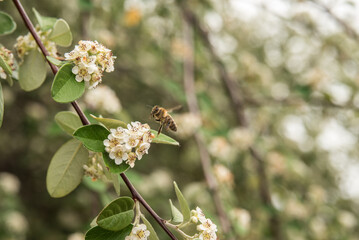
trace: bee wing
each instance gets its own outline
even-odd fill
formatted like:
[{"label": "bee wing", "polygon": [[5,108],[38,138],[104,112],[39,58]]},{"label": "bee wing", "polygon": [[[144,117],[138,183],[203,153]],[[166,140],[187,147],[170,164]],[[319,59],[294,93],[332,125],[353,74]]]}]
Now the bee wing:
[{"label": "bee wing", "polygon": [[172,108],[168,109],[167,108],[167,112],[170,112],[168,113],[181,109],[182,107],[182,105],[179,105]]}]

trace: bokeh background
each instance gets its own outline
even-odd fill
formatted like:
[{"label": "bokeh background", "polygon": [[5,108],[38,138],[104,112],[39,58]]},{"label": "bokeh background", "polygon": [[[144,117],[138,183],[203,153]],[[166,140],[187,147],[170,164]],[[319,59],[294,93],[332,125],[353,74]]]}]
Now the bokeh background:
[{"label": "bokeh background", "polygon": [[[163,0],[109,0],[51,1],[23,1],[25,9],[34,22],[33,6],[43,15],[64,18],[70,25],[74,38],[73,47],[58,49],[61,54],[70,51],[80,39],[97,40],[112,50],[116,57],[115,72],[104,76],[103,84],[110,88],[98,88],[78,101],[87,112],[128,121],[135,120],[149,123],[155,130],[158,126],[150,117],[151,106],[158,104],[167,108],[182,105],[182,109],[173,115],[179,126],[178,134],[166,132],[181,143],[180,147],[152,144],[150,152],[127,174],[139,191],[160,216],[170,218],[169,198],[175,199],[172,181],[176,181],[193,208],[199,206],[213,219],[220,229],[220,239],[291,239],[295,240],[316,239],[358,240],[359,159],[357,144],[359,133],[358,59],[359,55],[359,2],[352,0],[272,0],[205,0],[187,1]],[[53,122],[56,112],[70,109],[69,105],[56,103],[51,99],[50,90],[53,77],[49,70],[47,79],[42,87],[32,92],[23,92],[17,83],[11,88],[4,83],[5,115],[0,134],[0,239],[67,239],[71,240],[80,239],[105,202],[116,196],[110,185],[106,194],[101,195],[83,183],[67,197],[53,200],[46,191],[46,171],[53,154],[69,137]],[[0,2],[0,9],[12,15],[18,25],[15,33],[0,38],[1,44],[12,50],[17,36],[27,33],[12,1]],[[234,83],[235,95],[242,102],[241,109],[249,123],[244,126],[239,120],[224,82],[226,75]],[[210,188],[204,174],[202,160],[210,160],[211,164],[207,169],[218,185]],[[216,210],[220,204],[224,209],[223,219],[230,221],[231,228],[224,229]],[[199,113],[188,107],[187,101],[194,91]],[[157,225],[153,224],[162,240],[168,238]],[[192,77],[195,85],[185,88],[184,81],[191,83]],[[130,195],[123,184],[122,193]],[[253,148],[260,158],[253,158]],[[220,196],[215,205],[213,195]]]}]

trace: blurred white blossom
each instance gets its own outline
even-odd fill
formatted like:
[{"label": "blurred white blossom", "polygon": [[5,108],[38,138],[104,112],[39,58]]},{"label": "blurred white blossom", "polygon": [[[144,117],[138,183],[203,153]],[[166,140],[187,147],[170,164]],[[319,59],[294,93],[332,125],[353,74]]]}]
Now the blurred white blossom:
[{"label": "blurred white blossom", "polygon": [[93,181],[100,179],[104,176],[103,168],[99,162],[98,159],[98,155],[93,153],[93,156],[90,157],[90,159],[89,163],[85,164],[83,167],[85,171],[85,175],[91,177]]},{"label": "blurred white blossom", "polygon": [[244,233],[248,232],[248,231],[250,228],[251,220],[251,216],[249,212],[247,210],[239,208],[235,208],[230,211],[229,215],[233,220],[236,225],[238,225],[243,232]]},{"label": "blurred white blossom", "polygon": [[13,195],[18,193],[20,188],[20,182],[18,178],[14,175],[6,172],[1,172],[0,175],[0,189],[6,193],[9,194],[13,194]]},{"label": "blurred white blossom", "polygon": [[[5,62],[11,69],[11,70],[15,70],[15,62],[14,57],[11,51],[7,49],[4,47],[0,47],[0,55],[1,57]],[[7,77],[5,72],[3,68],[0,65],[0,78],[5,79]]]},{"label": "blurred white blossom", "polygon": [[[37,45],[31,33],[27,33],[29,34],[23,36],[19,36],[16,40],[17,41],[15,45],[14,46],[16,50],[19,57],[19,58],[23,59],[25,55],[27,55],[30,50],[38,48],[37,47]],[[39,26],[36,26],[36,31],[41,40],[44,45],[50,56],[55,57],[57,56],[57,50],[55,42],[49,40],[49,34],[50,36],[52,30],[51,29],[47,31],[41,31]]]},{"label": "blurred white blossom", "polygon": [[121,111],[122,107],[120,101],[117,97],[115,92],[109,87],[104,85],[103,85],[89,91],[87,91],[84,97],[84,100],[86,104],[90,109],[97,110],[103,110],[111,114],[117,113],[117,112]]},{"label": "blurred white blossom", "polygon": [[348,229],[353,228],[358,224],[357,217],[352,213],[348,211],[340,211],[338,215],[338,219],[341,224]]},{"label": "blurred white blossom", "polygon": [[254,140],[254,135],[249,129],[245,128],[238,127],[229,131],[229,139],[230,141],[236,149],[244,150],[251,146]]},{"label": "blurred white blossom", "polygon": [[79,232],[75,232],[77,233],[74,233],[68,236],[67,240],[84,240],[85,238],[84,234]]},{"label": "blurred white blossom", "polygon": [[232,187],[234,184],[234,177],[232,173],[228,168],[221,164],[215,164],[213,168],[214,172],[214,174],[216,177],[219,183],[224,184],[225,184]]},{"label": "blurred white blossom", "polygon": [[190,113],[184,113],[182,114],[176,114],[176,121],[178,130],[176,134],[180,137],[182,138],[186,138],[191,136],[192,135],[201,127],[202,123],[200,116],[196,114]]},{"label": "blurred white blossom", "polygon": [[23,233],[27,231],[28,227],[28,223],[26,219],[21,213],[15,211],[11,211],[13,212],[8,213],[5,218],[5,224],[8,229],[12,232],[17,233]]},{"label": "blurred white blossom", "polygon": [[211,142],[209,145],[209,153],[213,156],[217,158],[227,160],[231,159],[233,151],[232,152],[232,148],[228,141],[223,137],[215,137]]},{"label": "blurred white blossom", "polygon": [[109,72],[114,71],[114,61],[116,57],[112,55],[112,52],[101,44],[96,41],[87,41],[81,40],[75,47],[71,52],[64,54],[66,61],[72,61],[75,65],[71,71],[76,75],[76,81],[80,82],[85,81],[90,89],[95,88],[102,80],[102,75],[104,71]]},{"label": "blurred white blossom", "polygon": [[124,161],[128,164],[133,168],[135,164],[136,159],[141,159],[144,154],[148,154],[148,149],[149,151],[151,141],[155,136],[151,133],[150,128],[147,124],[142,124],[139,122],[130,122],[132,123],[127,125],[127,129],[120,127],[116,129],[110,129],[111,133],[107,136],[109,138],[104,140],[105,150],[109,153],[109,157],[114,160],[117,165],[119,165]]}]

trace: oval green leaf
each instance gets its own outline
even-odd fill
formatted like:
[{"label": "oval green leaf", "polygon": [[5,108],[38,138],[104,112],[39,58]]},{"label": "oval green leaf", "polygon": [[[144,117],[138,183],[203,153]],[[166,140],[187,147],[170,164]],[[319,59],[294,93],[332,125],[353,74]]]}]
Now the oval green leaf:
[{"label": "oval green leaf", "polygon": [[6,13],[1,11],[0,12],[0,35],[4,35],[12,33],[16,28],[16,24],[12,17]]},{"label": "oval green leaf", "polygon": [[91,117],[101,123],[108,129],[115,129],[119,127],[126,128],[127,128],[127,124],[125,122],[115,119],[105,118],[97,117],[91,114],[90,115]]},{"label": "oval green leaf", "polygon": [[72,136],[73,134],[78,128],[83,126],[83,125],[79,117],[75,113],[68,111],[64,111],[57,113],[55,116],[55,120],[61,129]]},{"label": "oval green leaf", "polygon": [[63,19],[58,19],[54,25],[52,32],[49,37],[50,40],[55,42],[58,45],[63,47],[67,47],[71,45],[72,41],[72,34],[70,30],[70,28],[67,22]]},{"label": "oval green leaf", "polygon": [[151,129],[151,131],[156,137],[151,141],[154,143],[166,144],[179,146],[180,145],[179,142],[178,142],[172,138],[166,135],[161,133],[157,136],[157,132],[159,131]]},{"label": "oval green leaf", "polygon": [[133,227],[132,223],[131,225],[129,225],[125,228],[120,231],[112,231],[106,230],[98,226],[96,226],[92,228],[87,232],[85,236],[85,240],[124,240],[130,233]]},{"label": "oval green leaf", "polygon": [[106,128],[100,125],[94,124],[92,125],[87,125],[79,128],[74,132],[73,136],[84,144],[85,147],[92,151],[97,152],[103,152],[105,151],[105,147],[103,143],[103,141],[107,138],[110,133]]},{"label": "oval green leaf", "polygon": [[76,82],[75,76],[72,72],[73,65],[71,64],[64,64],[59,70],[56,75],[51,88],[51,92],[53,99],[57,102],[64,103],[71,102],[81,97],[85,90],[85,85],[84,81],[80,82]]},{"label": "oval green leaf", "polygon": [[0,127],[2,126],[4,111],[4,100],[2,88],[1,81],[0,84]]},{"label": "oval green leaf", "polygon": [[114,231],[118,231],[124,228],[129,225],[132,221],[134,217],[134,202],[132,198],[126,197],[121,197],[116,199],[109,204],[102,210],[97,218],[97,225],[107,230]]},{"label": "oval green leaf", "polygon": [[56,58],[50,56],[46,56],[47,60],[51,62],[53,64],[60,67],[65,64],[69,63],[69,61],[63,61],[59,60]]},{"label": "oval green leaf", "polygon": [[183,221],[186,222],[190,220],[190,209],[188,204],[182,193],[178,187],[176,183],[177,182],[174,182],[174,186],[176,195],[180,205],[181,212],[183,216]]},{"label": "oval green leaf", "polygon": [[181,212],[174,206],[171,200],[169,200],[171,209],[171,217],[172,215],[171,221],[177,223],[182,223],[183,221],[183,216]]},{"label": "oval green leaf", "polygon": [[41,86],[44,81],[46,77],[47,69],[46,63],[43,56],[42,55],[37,49],[34,49],[30,51],[28,55],[25,55],[24,60],[22,64],[19,68],[19,83],[21,88],[26,91],[31,91],[36,89]]},{"label": "oval green leaf", "polygon": [[123,162],[119,165],[116,164],[114,160],[110,158],[108,153],[106,152],[104,152],[103,155],[104,162],[107,167],[108,167],[110,172],[113,173],[122,173],[126,171],[130,166],[127,164]]},{"label": "oval green leaf", "polygon": [[[111,129],[119,127],[127,128],[127,124],[125,122],[115,119],[105,118],[97,117],[93,115],[89,115],[93,118],[104,125],[106,128]],[[152,141],[153,143],[157,143],[174,145],[178,146],[180,145],[177,141],[166,135],[161,133],[157,137],[157,130],[152,130],[151,128],[151,132],[156,136]]]},{"label": "oval green leaf", "polygon": [[40,15],[38,11],[34,8],[32,8],[32,9],[39,24],[42,31],[46,31],[52,28],[57,20],[56,18],[51,17],[47,17]]},{"label": "oval green leaf", "polygon": [[141,216],[141,218],[144,224],[146,225],[147,229],[150,233],[149,237],[146,239],[151,240],[159,240],[158,236],[157,235],[157,234],[154,229],[150,223],[145,217],[142,213]]},{"label": "oval green leaf", "polygon": [[82,143],[77,140],[73,139],[64,144],[55,154],[52,159],[49,167],[47,173],[46,181],[47,189],[50,195],[55,198],[63,197],[73,191],[80,183],[82,179],[83,173],[83,165],[88,162],[88,152],[82,145]]}]

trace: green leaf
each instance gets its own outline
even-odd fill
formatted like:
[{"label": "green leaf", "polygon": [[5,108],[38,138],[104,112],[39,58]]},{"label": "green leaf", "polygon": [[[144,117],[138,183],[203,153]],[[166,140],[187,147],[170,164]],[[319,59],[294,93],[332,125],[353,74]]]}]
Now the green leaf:
[{"label": "green leaf", "polygon": [[173,205],[171,200],[169,200],[171,209],[171,217],[172,215],[171,221],[172,221],[176,223],[182,223],[183,221],[183,216],[181,212]]},{"label": "green leaf", "polygon": [[6,79],[8,82],[11,87],[13,85],[13,81],[11,76],[12,76],[13,73],[10,67],[0,55],[0,67],[5,71],[6,75]]},{"label": "green leaf", "polygon": [[91,177],[85,176],[84,175],[83,182],[89,189],[90,189],[94,191],[99,193],[103,193],[106,192],[107,188],[107,184],[102,181],[99,180],[93,181]]},{"label": "green leaf", "polygon": [[[96,120],[101,123],[109,129],[111,129],[119,127],[127,128],[127,124],[125,122],[115,119],[105,118],[97,117],[93,115],[89,115]],[[155,134],[156,137],[152,140],[153,143],[157,143],[166,144],[175,145],[179,146],[179,143],[175,140],[163,134],[162,133],[157,136],[157,130],[151,130],[152,133]]]},{"label": "green leaf", "polygon": [[0,35],[4,35],[12,33],[16,28],[16,24],[12,17],[6,13],[1,11],[0,12]]},{"label": "green leaf", "polygon": [[99,122],[103,124],[106,128],[110,129],[114,129],[119,128],[117,127],[127,128],[127,124],[125,122],[115,119],[105,118],[97,117],[91,114],[90,116]]},{"label": "green leaf", "polygon": [[104,162],[107,167],[108,167],[110,172],[113,173],[118,173],[118,174],[126,171],[130,166],[124,162],[123,162],[119,165],[116,164],[114,160],[110,158],[108,153],[106,152],[104,152],[103,155]]},{"label": "green leaf", "polygon": [[4,101],[2,87],[2,86],[0,81],[0,127],[2,126],[4,111]]},{"label": "green leaf", "polygon": [[125,228],[120,231],[112,231],[106,230],[98,226],[92,228],[87,232],[85,236],[85,240],[124,240],[130,233],[133,227],[132,223],[131,225],[129,225]]},{"label": "green leaf", "polygon": [[74,132],[73,136],[84,144],[85,147],[92,151],[97,152],[103,152],[105,151],[105,147],[103,143],[103,141],[107,138],[110,133],[106,128],[100,125],[93,124],[91,125],[87,125],[79,128]]},{"label": "green leaf", "polygon": [[67,22],[63,19],[58,19],[54,25],[53,30],[50,35],[49,38],[50,40],[55,42],[58,45],[63,47],[67,47],[71,45],[72,41],[72,34],[70,30],[70,28]]},{"label": "green leaf", "polygon": [[161,133],[157,136],[157,132],[159,131],[151,129],[151,131],[156,137],[151,141],[154,143],[166,144],[179,146],[180,145],[179,142],[178,142],[172,138],[166,135]]},{"label": "green leaf", "polygon": [[150,233],[149,237],[146,239],[151,240],[159,240],[159,239],[154,229],[150,223],[145,217],[142,213],[141,216],[141,218],[144,224],[146,225],[147,229]]},{"label": "green leaf", "polygon": [[182,193],[178,187],[176,183],[177,182],[174,182],[174,186],[177,198],[179,202],[181,211],[183,215],[183,220],[184,222],[188,222],[190,219],[190,209],[188,204]]},{"label": "green leaf", "polygon": [[80,127],[83,126],[83,125],[79,117],[75,113],[68,111],[63,111],[61,112],[60,112],[55,115],[55,119],[56,123],[60,126],[61,129],[72,136],[75,131]]},{"label": "green leaf", "polygon": [[57,66],[61,66],[60,67],[65,64],[70,63],[69,61],[63,61],[59,60],[56,58],[50,56],[46,56],[46,57],[48,60],[49,61],[53,64]]},{"label": "green leaf", "polygon": [[134,217],[134,212],[133,208],[134,206],[134,202],[132,198],[126,197],[121,197],[116,199],[109,204],[102,210],[97,218],[97,224],[104,229],[114,231],[118,231],[124,228],[129,225],[132,221]]},{"label": "green leaf", "polygon": [[31,91],[36,89],[41,86],[44,81],[46,77],[47,69],[46,63],[43,56],[37,49],[34,49],[30,51],[28,55],[25,55],[23,64],[19,67],[19,80],[20,86],[23,90],[27,91]]},{"label": "green leaf", "polygon": [[77,140],[73,139],[64,144],[55,154],[52,159],[49,167],[47,173],[46,181],[47,189],[50,195],[55,198],[63,197],[73,191],[80,183],[82,179],[83,173],[83,165],[88,162],[88,152],[82,145],[82,143]]},{"label": "green leaf", "polygon": [[75,76],[72,72],[73,65],[71,64],[64,64],[59,70],[56,75],[51,88],[51,93],[54,100],[58,102],[63,103],[71,102],[77,99],[82,96],[85,90],[85,85],[84,81],[80,82],[76,82]]},{"label": "green leaf", "polygon": [[32,8],[32,9],[39,24],[42,31],[46,31],[52,28],[57,20],[56,18],[50,17],[46,17],[39,14],[35,8]]}]

